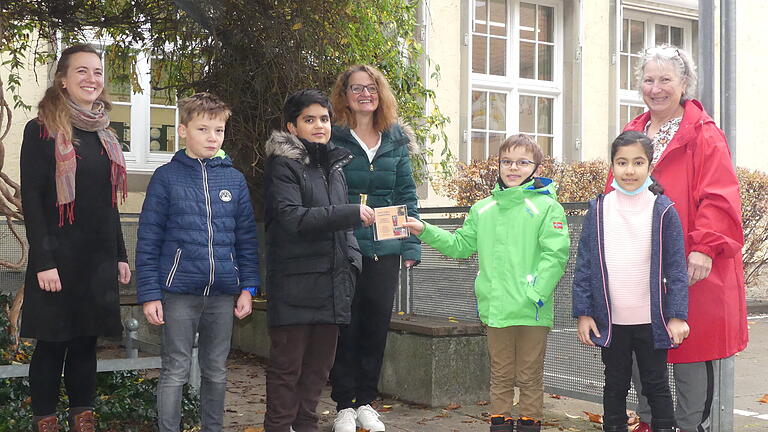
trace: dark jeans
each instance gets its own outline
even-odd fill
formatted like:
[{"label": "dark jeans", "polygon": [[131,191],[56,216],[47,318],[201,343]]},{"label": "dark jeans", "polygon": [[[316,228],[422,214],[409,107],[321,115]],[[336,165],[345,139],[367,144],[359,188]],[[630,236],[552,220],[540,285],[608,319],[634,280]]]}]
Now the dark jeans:
[{"label": "dark jeans", "polygon": [[652,409],[655,427],[669,428],[674,426],[674,417],[673,404],[668,382],[667,361],[667,349],[654,349],[650,323],[642,325],[613,325],[613,336],[610,347],[601,349],[601,355],[605,368],[605,382],[603,399],[604,413],[604,425],[609,426],[625,426],[628,419],[626,413],[626,400],[630,387],[633,360],[632,353],[634,352],[637,359],[643,385],[643,393],[648,399]]},{"label": "dark jeans", "polygon": [[341,327],[334,366],[331,372],[332,398],[337,404],[337,411],[347,408],[354,408],[371,403],[379,396],[377,389],[392,312],[394,297],[399,277],[400,255],[379,256],[378,261],[363,256],[363,269],[358,279],[352,305],[351,324]]},{"label": "dark jeans", "polygon": [[322,390],[328,379],[329,372],[333,362],[338,336],[338,325],[294,325],[273,327],[269,329],[270,341],[270,351],[266,377],[267,395],[267,410],[265,415],[264,426],[266,432],[289,432],[292,425],[296,432],[318,432],[318,417],[316,410]]},{"label": "dark jeans", "polygon": [[45,416],[54,414],[58,403],[62,369],[64,370],[64,381],[71,408],[80,407],[92,408],[94,402],[96,382],[96,337],[82,337],[62,342],[55,342],[38,340],[30,363],[29,372],[32,411],[35,416]]}]

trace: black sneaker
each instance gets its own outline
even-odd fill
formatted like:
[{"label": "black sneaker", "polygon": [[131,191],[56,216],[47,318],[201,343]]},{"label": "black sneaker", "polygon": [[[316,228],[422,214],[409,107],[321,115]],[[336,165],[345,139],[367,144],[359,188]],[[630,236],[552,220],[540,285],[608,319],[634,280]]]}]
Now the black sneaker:
[{"label": "black sneaker", "polygon": [[516,429],[519,432],[541,432],[541,422],[527,417],[522,417],[518,419],[517,418]]},{"label": "black sneaker", "polygon": [[490,432],[514,432],[514,420],[510,418],[506,418],[501,415],[492,415],[491,420]]}]

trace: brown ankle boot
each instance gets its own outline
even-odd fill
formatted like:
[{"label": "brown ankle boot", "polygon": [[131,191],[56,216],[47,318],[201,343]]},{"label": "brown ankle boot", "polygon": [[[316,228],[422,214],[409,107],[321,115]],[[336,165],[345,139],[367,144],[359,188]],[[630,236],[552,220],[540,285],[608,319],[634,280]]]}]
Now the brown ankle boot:
[{"label": "brown ankle boot", "polygon": [[95,423],[94,412],[91,410],[86,410],[76,414],[70,415],[69,419],[70,431],[73,432],[95,432]]},{"label": "brown ankle boot", "polygon": [[34,417],[33,422],[35,427],[35,431],[40,432],[59,432],[58,420],[56,416]]}]

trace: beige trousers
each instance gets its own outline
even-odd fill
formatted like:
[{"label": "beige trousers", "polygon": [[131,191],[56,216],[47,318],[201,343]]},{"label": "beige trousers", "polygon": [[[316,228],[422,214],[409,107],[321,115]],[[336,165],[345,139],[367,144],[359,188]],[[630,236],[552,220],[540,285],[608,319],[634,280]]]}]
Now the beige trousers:
[{"label": "beige trousers", "polygon": [[513,417],[511,413],[514,401],[514,389],[516,385],[520,390],[519,405],[519,417],[529,417],[538,420],[543,420],[543,369],[547,338],[549,327],[537,326],[513,326],[502,328],[487,327],[487,343],[489,352],[491,376],[490,382],[491,414]]}]

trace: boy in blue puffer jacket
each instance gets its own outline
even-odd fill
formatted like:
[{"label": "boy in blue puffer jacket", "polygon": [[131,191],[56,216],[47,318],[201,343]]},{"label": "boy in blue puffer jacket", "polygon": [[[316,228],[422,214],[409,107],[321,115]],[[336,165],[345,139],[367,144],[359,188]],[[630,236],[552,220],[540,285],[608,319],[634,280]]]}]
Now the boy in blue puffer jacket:
[{"label": "boy in blue puffer jacket", "polygon": [[226,386],[226,361],[229,351],[234,316],[241,319],[251,313],[252,297],[260,284],[256,228],[249,192],[243,175],[232,167],[232,161],[221,150],[226,122],[231,112],[225,103],[209,93],[199,93],[179,101],[179,137],[186,139],[186,148],[177,152],[169,163],[157,169],[150,181],[140,217],[136,253],[137,295],[149,324],[162,325],[161,342],[162,367],[157,390],[158,425],[160,432],[179,432],[182,388],[188,379],[195,333],[199,333],[199,358],[202,380],[200,389],[203,432],[221,431],[222,427]]}]

